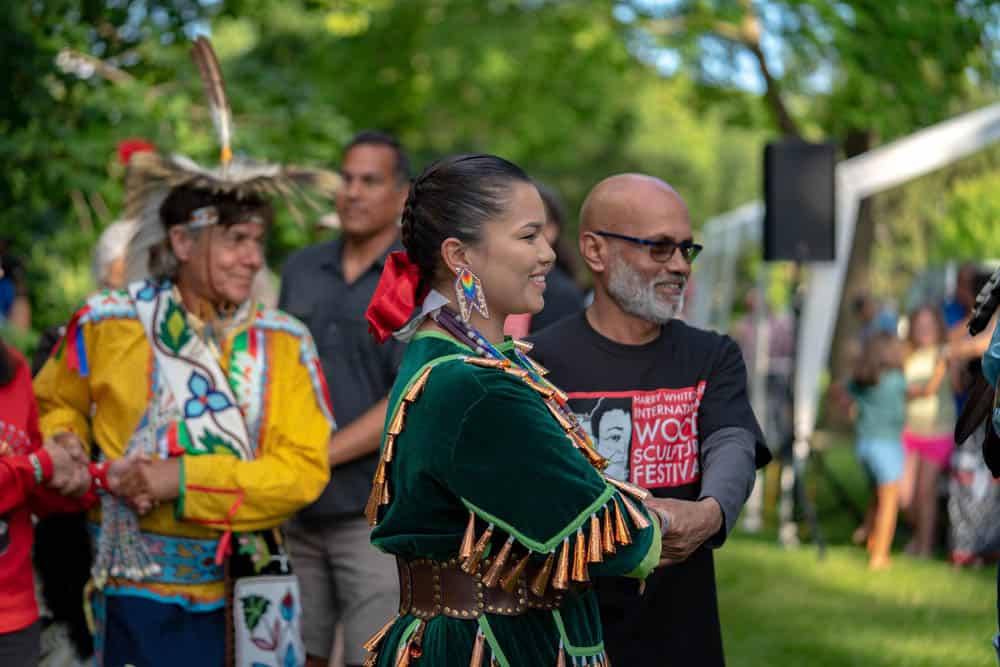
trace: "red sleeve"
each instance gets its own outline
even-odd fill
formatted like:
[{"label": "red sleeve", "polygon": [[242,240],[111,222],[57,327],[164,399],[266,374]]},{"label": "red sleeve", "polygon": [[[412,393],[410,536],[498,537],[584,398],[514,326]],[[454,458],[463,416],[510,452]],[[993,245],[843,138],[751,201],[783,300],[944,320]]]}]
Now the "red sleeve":
[{"label": "red sleeve", "polygon": [[76,498],[61,495],[55,490],[42,486],[37,486],[30,494],[28,501],[29,506],[33,514],[37,516],[44,516],[55,513],[74,513],[86,511],[97,502],[97,493],[92,490],[80,497]]},{"label": "red sleeve", "polygon": [[[97,497],[95,491],[90,491],[82,497],[76,498],[66,497],[47,487],[39,485],[34,487],[30,492],[27,500],[32,513],[38,516],[43,516],[53,513],[68,513],[85,511],[96,503]],[[39,426],[37,405],[33,393],[29,391],[29,412],[25,429],[27,433],[33,449],[43,461],[43,465],[47,464],[46,475],[51,476],[51,462],[46,452],[41,449],[43,441]]]},{"label": "red sleeve", "polygon": [[35,486],[34,469],[28,455],[13,455],[15,456],[0,457],[0,514],[5,513],[25,503]]},{"label": "red sleeve", "polygon": [[40,430],[39,424],[37,403],[35,399],[33,391],[30,389],[31,385],[29,383],[29,391],[27,392],[29,407],[29,411],[25,428],[31,444],[32,451],[36,450],[42,446],[43,440]]},{"label": "red sleeve", "polygon": [[[96,503],[97,497],[96,492],[92,489],[82,496],[77,498],[64,496],[52,489],[42,485],[35,485],[29,492],[27,500],[31,512],[38,516],[43,516],[53,513],[73,513],[87,510]],[[50,455],[46,450],[40,449],[35,452],[43,466],[43,479],[50,479],[53,473],[53,467]]]}]

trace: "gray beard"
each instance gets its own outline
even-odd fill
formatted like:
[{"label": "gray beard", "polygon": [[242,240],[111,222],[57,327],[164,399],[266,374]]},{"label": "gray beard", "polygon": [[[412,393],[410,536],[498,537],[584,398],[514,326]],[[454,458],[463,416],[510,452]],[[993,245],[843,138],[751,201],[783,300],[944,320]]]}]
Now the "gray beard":
[{"label": "gray beard", "polygon": [[[676,304],[663,301],[656,293],[656,285],[671,276],[671,272],[664,272],[658,275],[651,281],[647,281],[616,253],[612,252],[608,287],[608,291],[611,297],[624,312],[640,319],[662,325],[673,319],[683,309],[684,299],[683,293]],[[683,284],[686,288],[686,279]]]}]

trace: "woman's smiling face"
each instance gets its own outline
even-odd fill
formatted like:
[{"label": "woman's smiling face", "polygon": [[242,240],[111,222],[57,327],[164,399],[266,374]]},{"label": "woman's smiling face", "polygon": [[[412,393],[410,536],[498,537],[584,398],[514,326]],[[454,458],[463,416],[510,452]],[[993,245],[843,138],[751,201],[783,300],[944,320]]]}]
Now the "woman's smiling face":
[{"label": "woman's smiling face", "polygon": [[491,318],[523,313],[538,313],[544,306],[543,292],[546,286],[546,275],[551,269],[555,259],[555,254],[543,235],[546,219],[545,208],[536,188],[531,183],[516,182],[511,185],[507,203],[502,214],[483,226],[481,240],[466,250],[467,265],[481,280]]}]

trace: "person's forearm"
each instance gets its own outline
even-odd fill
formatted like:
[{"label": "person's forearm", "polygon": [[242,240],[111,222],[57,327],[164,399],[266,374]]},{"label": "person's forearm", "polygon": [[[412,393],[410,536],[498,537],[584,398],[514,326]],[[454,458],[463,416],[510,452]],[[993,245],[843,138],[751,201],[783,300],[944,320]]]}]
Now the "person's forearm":
[{"label": "person's forearm", "polygon": [[723,523],[719,533],[706,542],[711,547],[720,546],[736,522],[740,511],[753,488],[756,472],[754,465],[755,438],[750,431],[737,427],[721,428],[712,434],[701,444],[702,474],[702,485],[699,499],[714,498],[722,512]]},{"label": "person's forearm", "polygon": [[345,427],[334,432],[331,436],[328,446],[330,467],[335,467],[363,457],[378,450],[381,442],[387,410],[387,399],[381,399],[358,418]]}]

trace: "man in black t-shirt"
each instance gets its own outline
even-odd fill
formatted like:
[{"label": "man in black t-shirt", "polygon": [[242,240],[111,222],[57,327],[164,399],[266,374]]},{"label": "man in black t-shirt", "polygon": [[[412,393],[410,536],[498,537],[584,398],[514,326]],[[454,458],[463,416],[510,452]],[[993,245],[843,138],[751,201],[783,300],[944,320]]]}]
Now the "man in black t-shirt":
[{"label": "man in black t-shirt", "polygon": [[731,338],[692,327],[673,317],[682,309],[684,291],[698,247],[693,243],[690,219],[684,201],[664,182],[647,176],[628,174],[605,179],[590,193],[581,212],[580,249],[594,280],[594,303],[584,312],[564,319],[535,335],[533,356],[550,371],[549,379],[568,393],[571,407],[591,433],[599,451],[612,461],[607,472],[648,489],[654,496],[646,502],[669,516],[670,526],[664,535],[662,565],[649,577],[644,593],[633,579],[615,578],[596,580],[607,649],[613,664],[713,667],[724,663],[711,549],[723,544],[753,486],[755,470],[770,458],[748,399],[745,367],[737,344]]}]

